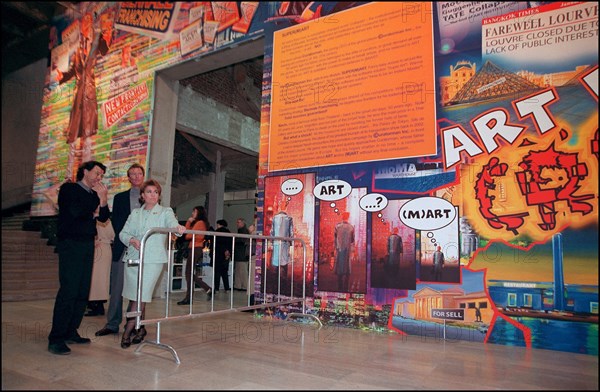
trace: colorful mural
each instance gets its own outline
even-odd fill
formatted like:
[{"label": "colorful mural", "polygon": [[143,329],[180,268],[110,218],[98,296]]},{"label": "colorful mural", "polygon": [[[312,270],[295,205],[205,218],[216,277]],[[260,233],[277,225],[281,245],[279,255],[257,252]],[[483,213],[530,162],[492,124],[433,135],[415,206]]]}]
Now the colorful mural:
[{"label": "colorful mural", "polygon": [[[592,238],[598,231],[597,81],[598,69],[597,32],[597,4],[588,3],[548,3],[418,2],[397,4],[356,4],[322,20],[296,21],[281,27],[267,23],[266,36],[265,71],[260,174],[268,181],[271,176],[292,178],[308,171],[316,174],[315,256],[313,309],[323,320],[344,325],[432,337],[486,342],[598,354],[598,241]],[[367,215],[363,231],[354,231],[351,255],[365,253],[366,287],[336,280],[335,238],[329,234],[349,210],[351,226],[358,226],[357,211]],[[433,82],[427,76],[428,47],[432,42],[435,66]],[[436,148],[433,153],[418,153],[433,133]],[[446,321],[434,315],[441,309],[463,317]],[[286,51],[302,49],[303,63]],[[436,125],[427,125],[433,103]],[[328,37],[323,45],[311,30]],[[273,189],[265,188],[264,198],[272,198]],[[372,97],[376,97],[377,111],[370,106]],[[360,248],[358,237],[370,246]],[[285,150],[274,150],[272,140]],[[391,148],[398,159],[388,159]],[[317,55],[321,65],[312,64]],[[390,32],[387,23],[396,23]],[[313,157],[316,150],[323,159]]]},{"label": "colorful mural", "polygon": [[[58,21],[44,98],[33,198],[32,216],[55,215],[57,187],[72,176],[72,168],[89,155],[108,164],[107,181],[112,194],[125,189],[125,170],[130,164],[147,160],[155,72],[246,39],[265,38],[256,232],[268,235],[285,227],[307,245],[306,290],[311,311],[327,323],[442,339],[457,339],[598,355],[598,4],[590,2],[153,2],[84,3]],[[260,300],[263,272],[285,265],[284,276],[299,293],[302,274],[297,262],[300,251],[284,244],[257,250],[256,299]],[[73,125],[80,111],[91,120],[76,130]],[[267,278],[267,294],[275,293],[274,282]],[[96,86],[79,86],[85,78]],[[441,310],[454,317],[440,319]]]},{"label": "colorful mural", "polygon": [[104,179],[113,195],[127,188],[126,171],[133,162],[146,166],[153,102],[155,72],[186,60],[262,34],[264,20],[275,5],[255,2],[124,2],[80,2],[55,21],[55,37],[50,41],[51,59],[44,95],[31,212],[32,216],[56,216],[58,189],[63,182],[74,180],[76,169],[81,162],[92,158],[104,162],[108,169]]}]

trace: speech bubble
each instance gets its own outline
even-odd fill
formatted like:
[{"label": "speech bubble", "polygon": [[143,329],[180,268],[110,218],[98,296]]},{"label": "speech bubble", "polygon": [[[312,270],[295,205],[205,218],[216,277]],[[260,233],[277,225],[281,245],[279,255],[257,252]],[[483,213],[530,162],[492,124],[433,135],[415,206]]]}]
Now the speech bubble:
[{"label": "speech bubble", "polygon": [[372,193],[364,196],[360,199],[359,204],[360,208],[368,212],[375,212],[383,210],[388,204],[388,199],[384,195],[377,193]]},{"label": "speech bubble", "polygon": [[452,222],[456,217],[456,207],[444,199],[436,197],[423,197],[409,201],[402,206],[399,211],[399,219],[407,226],[417,230],[433,230],[443,228]]},{"label": "speech bubble", "polygon": [[303,184],[300,180],[296,179],[289,179],[285,181],[284,181],[281,186],[281,190],[285,195],[292,196],[297,194],[301,192],[303,188]]},{"label": "speech bubble", "polygon": [[426,233],[426,237],[430,239],[429,240],[433,245],[437,245],[437,239],[435,238],[435,234],[432,232],[430,231]]},{"label": "speech bubble", "polygon": [[329,201],[333,201],[340,200],[350,195],[352,188],[350,184],[345,181],[341,180],[326,180],[316,185],[313,191],[314,196],[320,200]]}]

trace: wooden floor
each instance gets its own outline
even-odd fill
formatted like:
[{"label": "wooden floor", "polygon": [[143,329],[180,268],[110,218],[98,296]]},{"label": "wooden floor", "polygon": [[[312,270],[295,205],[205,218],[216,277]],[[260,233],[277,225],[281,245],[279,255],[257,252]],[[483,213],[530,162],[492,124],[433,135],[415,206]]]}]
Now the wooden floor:
[{"label": "wooden floor", "polygon": [[[313,389],[317,390],[386,389],[457,389],[468,390],[491,389],[541,389],[598,390],[598,360],[596,356],[467,342],[447,342],[431,338],[403,337],[397,334],[328,327],[318,329],[314,324],[287,322],[256,316],[251,312],[218,313],[191,319],[177,319],[160,323],[160,342],[174,348],[181,362],[177,365],[171,353],[151,345],[143,345],[139,353],[134,346],[122,350],[117,334],[96,338],[93,333],[104,325],[105,317],[85,317],[79,333],[92,339],[91,345],[71,345],[72,353],[62,357],[47,352],[47,336],[50,329],[53,299],[23,302],[3,302],[2,307],[2,390],[68,390],[113,389],[119,390],[180,389],[198,390],[207,389]],[[155,299],[147,311],[150,319],[165,311],[165,299]],[[189,308],[175,305],[178,298],[172,297],[170,315],[185,314]],[[207,308],[210,304],[199,294],[194,309]],[[148,339],[156,340],[156,325],[150,325]],[[216,297],[216,304],[227,299]]]}]

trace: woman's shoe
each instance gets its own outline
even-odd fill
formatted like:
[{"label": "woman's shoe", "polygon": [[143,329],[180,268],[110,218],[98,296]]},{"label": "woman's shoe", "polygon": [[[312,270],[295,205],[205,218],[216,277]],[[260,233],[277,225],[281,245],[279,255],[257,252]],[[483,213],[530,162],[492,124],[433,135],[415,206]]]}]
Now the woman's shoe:
[{"label": "woman's shoe", "polygon": [[210,290],[207,290],[206,295],[207,293],[207,301],[210,301],[212,297],[212,289],[208,289]]},{"label": "woman's shoe", "polygon": [[177,301],[177,305],[189,305],[190,303],[190,299],[188,298],[184,298],[184,299],[178,302]]},{"label": "woman's shoe", "polygon": [[131,341],[132,344],[138,344],[142,342],[144,338],[147,334],[147,332],[144,326],[141,326],[139,330],[136,331],[135,335]]},{"label": "woman's shoe", "polygon": [[127,335],[124,333],[121,340],[121,347],[125,349],[126,348],[130,347],[131,343],[131,334]]}]

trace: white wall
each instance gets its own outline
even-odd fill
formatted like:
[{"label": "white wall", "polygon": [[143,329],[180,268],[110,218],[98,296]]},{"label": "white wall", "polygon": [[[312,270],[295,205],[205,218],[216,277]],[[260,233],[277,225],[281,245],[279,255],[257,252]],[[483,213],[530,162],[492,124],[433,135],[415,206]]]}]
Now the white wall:
[{"label": "white wall", "polygon": [[178,220],[183,221],[187,220],[191,215],[192,211],[194,207],[199,205],[204,207],[206,196],[202,195],[195,198],[186,201],[175,206],[174,207]]},{"label": "white wall", "polygon": [[253,225],[254,217],[255,200],[253,199],[251,200],[236,200],[235,202],[231,202],[225,201],[224,204],[223,217],[228,223],[228,227],[231,232],[237,232],[236,222],[238,218],[245,218],[247,226]]}]

